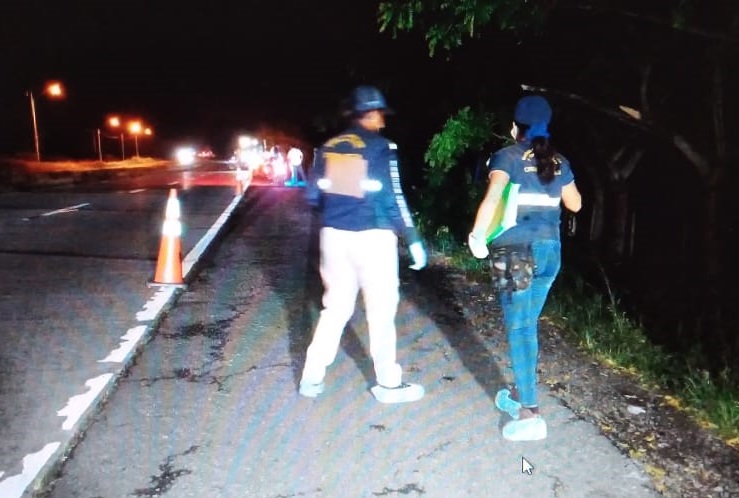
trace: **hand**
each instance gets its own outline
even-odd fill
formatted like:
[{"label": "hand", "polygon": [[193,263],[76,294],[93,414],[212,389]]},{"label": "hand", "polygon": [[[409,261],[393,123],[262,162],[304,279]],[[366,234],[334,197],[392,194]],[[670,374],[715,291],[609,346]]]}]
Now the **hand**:
[{"label": "hand", "polygon": [[420,270],[426,266],[427,262],[427,257],[426,252],[421,242],[414,242],[409,246],[409,250],[411,255],[413,259],[413,265],[409,266],[410,269],[416,270]]},{"label": "hand", "polygon": [[489,252],[483,235],[477,235],[474,233],[470,233],[468,237],[468,245],[474,257],[478,259],[483,259],[489,256]]}]

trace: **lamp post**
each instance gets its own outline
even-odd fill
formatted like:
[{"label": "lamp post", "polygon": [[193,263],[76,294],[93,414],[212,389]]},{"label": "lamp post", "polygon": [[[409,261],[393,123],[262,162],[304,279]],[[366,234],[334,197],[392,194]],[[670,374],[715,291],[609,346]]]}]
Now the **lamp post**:
[{"label": "lamp post", "polygon": [[[109,117],[107,122],[110,127],[114,129],[118,129],[121,125],[120,118],[116,116]],[[120,135],[121,145],[121,160],[125,160],[125,149],[124,134],[122,130]]]},{"label": "lamp post", "polygon": [[138,139],[138,135],[142,132],[142,124],[138,121],[134,121],[129,124],[129,132],[134,136],[135,150],[135,157],[139,157]]},{"label": "lamp post", "polygon": [[[32,90],[27,90],[27,96],[29,97],[34,139],[34,144],[36,159],[39,163],[41,161],[40,152],[40,146],[36,114],[35,99]],[[53,98],[63,98],[63,89],[61,83],[57,82],[49,82],[42,92],[42,95],[46,94]]]},{"label": "lamp post", "polygon": [[98,157],[100,162],[104,161],[103,160],[101,145],[101,132],[100,128],[97,128],[97,143]]}]

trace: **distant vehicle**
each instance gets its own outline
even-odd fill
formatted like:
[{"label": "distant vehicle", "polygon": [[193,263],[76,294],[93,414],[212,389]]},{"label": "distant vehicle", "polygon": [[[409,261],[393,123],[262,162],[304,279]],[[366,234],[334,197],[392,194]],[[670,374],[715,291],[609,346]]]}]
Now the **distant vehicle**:
[{"label": "distant vehicle", "polygon": [[278,154],[268,154],[260,166],[255,172],[255,176],[260,177],[273,184],[279,185],[283,185],[289,176],[289,167],[284,155]]},{"label": "distant vehicle", "polygon": [[197,154],[196,154],[198,158],[208,159],[212,159],[216,157],[212,150],[208,147],[205,147],[198,150]]},{"label": "distant vehicle", "polygon": [[195,163],[196,155],[196,151],[193,147],[186,146],[176,149],[175,153],[175,157],[179,165],[184,166],[190,166]]}]

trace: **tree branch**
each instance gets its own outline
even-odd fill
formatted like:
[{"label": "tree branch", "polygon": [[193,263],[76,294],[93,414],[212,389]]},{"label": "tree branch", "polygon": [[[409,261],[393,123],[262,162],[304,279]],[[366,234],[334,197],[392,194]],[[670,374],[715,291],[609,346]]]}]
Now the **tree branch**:
[{"label": "tree branch", "polygon": [[579,95],[568,92],[525,84],[521,84],[521,88],[526,91],[551,94],[559,96],[568,100],[575,101],[589,108],[609,116],[632,127],[636,128],[646,133],[668,141],[674,145],[695,167],[700,175],[704,178],[708,178],[711,172],[710,164],[706,157],[699,152],[683,137],[673,133],[652,122],[645,122],[640,119],[640,113],[631,114],[606,106],[594,103]]},{"label": "tree branch", "polygon": [[641,13],[613,8],[605,8],[589,5],[563,5],[559,8],[565,9],[586,11],[590,13],[600,13],[610,15],[616,14],[625,17],[653,24],[674,30],[709,39],[730,43],[735,43],[739,44],[739,39],[729,34],[710,31],[696,27],[682,26],[676,26],[666,19],[655,16],[646,15]]}]

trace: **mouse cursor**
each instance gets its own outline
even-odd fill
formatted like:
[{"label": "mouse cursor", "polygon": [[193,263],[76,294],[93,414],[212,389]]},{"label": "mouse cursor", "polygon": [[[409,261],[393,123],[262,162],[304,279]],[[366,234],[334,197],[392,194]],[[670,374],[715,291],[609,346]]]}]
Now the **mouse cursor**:
[{"label": "mouse cursor", "polygon": [[532,475],[534,468],[534,466],[524,457],[523,456],[521,460],[522,462],[522,472],[523,474]]}]

